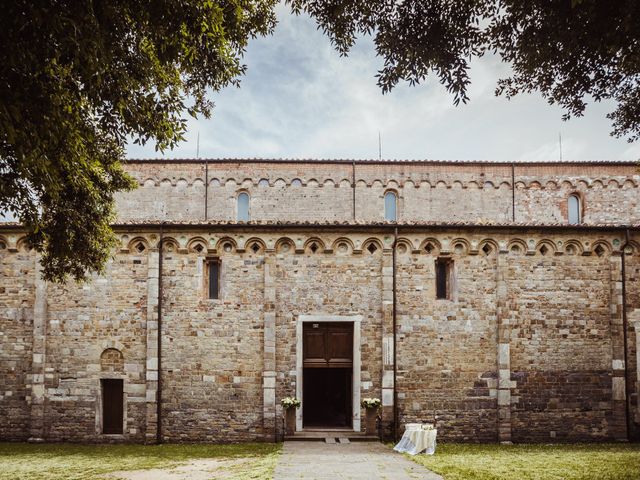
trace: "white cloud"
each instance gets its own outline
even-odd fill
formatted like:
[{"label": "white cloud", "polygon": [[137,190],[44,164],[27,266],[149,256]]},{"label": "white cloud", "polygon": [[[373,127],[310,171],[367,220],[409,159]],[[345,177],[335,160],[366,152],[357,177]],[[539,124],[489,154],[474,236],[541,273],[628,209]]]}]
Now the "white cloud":
[{"label": "white cloud", "polygon": [[[341,58],[310,18],[291,16],[285,6],[278,6],[279,23],[274,36],[252,40],[246,55],[248,72],[239,89],[232,88],[213,95],[216,105],[212,119],[190,120],[187,142],[165,155],[172,157],[196,157],[196,135],[200,131],[200,157],[249,157],[376,158],[378,153],[378,131],[382,133],[383,157],[390,158],[476,159],[509,161],[528,160],[557,160],[559,156],[558,133],[562,131],[564,160],[637,160],[640,156],[640,146],[608,136],[611,126],[604,115],[613,108],[612,104],[589,105],[585,117],[561,122],[562,111],[558,107],[549,105],[538,95],[522,95],[510,101],[494,95],[496,79],[509,73],[509,67],[490,55],[473,62],[471,73],[470,102],[457,108],[453,106],[453,99],[433,76],[420,86],[399,85],[389,94],[383,95],[375,83],[375,75],[381,65],[370,39],[361,39],[347,58]],[[152,146],[143,148],[132,146],[127,150],[130,157],[158,157]]]}]

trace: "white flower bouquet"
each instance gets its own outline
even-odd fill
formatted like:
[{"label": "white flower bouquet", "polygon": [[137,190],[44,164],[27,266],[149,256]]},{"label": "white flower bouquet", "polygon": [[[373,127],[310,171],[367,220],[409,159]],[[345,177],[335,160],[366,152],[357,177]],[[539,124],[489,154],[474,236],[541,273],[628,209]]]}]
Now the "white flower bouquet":
[{"label": "white flower bouquet", "polygon": [[281,400],[281,404],[284,409],[286,410],[290,408],[296,408],[300,407],[301,403],[302,402],[298,399],[294,397],[286,397]]},{"label": "white flower bouquet", "polygon": [[370,409],[376,409],[380,407],[381,405],[381,400],[378,398],[365,398],[361,400],[361,405],[363,408]]}]

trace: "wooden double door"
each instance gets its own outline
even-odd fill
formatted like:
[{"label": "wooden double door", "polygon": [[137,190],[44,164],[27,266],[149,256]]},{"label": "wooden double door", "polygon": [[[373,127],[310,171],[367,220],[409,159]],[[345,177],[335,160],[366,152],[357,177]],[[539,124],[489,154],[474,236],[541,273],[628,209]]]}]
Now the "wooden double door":
[{"label": "wooden double door", "polygon": [[337,427],[350,428],[352,424],[352,384],[353,362],[353,322],[305,322],[303,326],[303,426],[308,427]]}]

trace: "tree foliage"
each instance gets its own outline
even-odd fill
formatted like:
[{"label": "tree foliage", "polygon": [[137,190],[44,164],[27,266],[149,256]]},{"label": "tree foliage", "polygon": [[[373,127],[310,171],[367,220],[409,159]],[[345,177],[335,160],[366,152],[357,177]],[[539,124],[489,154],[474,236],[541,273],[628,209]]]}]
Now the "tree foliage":
[{"label": "tree foliage", "polygon": [[275,25],[274,0],[156,0],[30,1],[1,1],[0,33],[0,211],[12,211],[30,231],[29,241],[42,254],[43,274],[47,280],[63,281],[70,275],[80,281],[91,271],[102,271],[116,240],[110,226],[114,216],[114,193],[135,186],[121,167],[127,140],[131,137],[142,144],[153,138],[159,149],[170,148],[183,139],[186,125],[184,113],[209,115],[213,104],[205,97],[208,89],[217,90],[237,82],[244,69],[241,58],[249,38],[270,33]]},{"label": "tree foliage", "polygon": [[306,12],[314,17],[341,53],[346,55],[360,34],[373,34],[377,52],[384,60],[384,66],[378,73],[378,84],[385,93],[403,80],[415,85],[434,73],[453,96],[456,104],[467,101],[470,60],[489,52],[495,53],[512,66],[512,75],[498,81],[496,93],[511,97],[519,93],[538,91],[552,104],[559,104],[565,111],[564,119],[582,115],[589,100],[614,100],[618,106],[607,116],[612,120],[614,137],[626,136],[630,142],[640,139],[640,3],[636,0],[409,0],[399,1],[377,0],[288,0],[295,13]]},{"label": "tree foliage", "polygon": [[[30,243],[42,254],[43,274],[48,280],[83,279],[89,271],[102,271],[116,240],[110,226],[114,216],[114,193],[135,187],[121,166],[127,140],[143,143],[153,139],[159,149],[171,148],[183,139],[186,126],[185,114],[209,116],[212,106],[206,92],[237,84],[246,67],[240,62],[249,37],[269,34],[275,26],[275,0],[87,0],[0,1],[0,211],[13,211],[30,232]],[[403,80],[415,85],[434,73],[453,96],[454,103],[467,102],[470,59],[493,51],[514,67],[511,76],[498,82],[496,93],[510,97],[522,92],[539,91],[551,103],[562,105],[568,116],[583,114],[587,101],[613,99],[618,105],[610,115],[614,135],[640,139],[640,2],[631,0],[287,0],[295,13],[308,12],[329,36],[339,52],[346,55],[360,34],[371,34],[385,66],[378,72],[378,83],[385,93]]]}]

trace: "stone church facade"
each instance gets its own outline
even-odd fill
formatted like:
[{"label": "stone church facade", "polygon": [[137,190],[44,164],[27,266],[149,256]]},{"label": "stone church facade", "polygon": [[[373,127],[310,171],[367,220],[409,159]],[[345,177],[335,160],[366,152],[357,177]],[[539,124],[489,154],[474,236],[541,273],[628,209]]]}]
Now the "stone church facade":
[{"label": "stone church facade", "polygon": [[224,160],[130,160],[126,166],[140,188],[119,196],[116,230],[120,243],[104,274],[84,284],[50,285],[39,279],[38,255],[27,247],[19,224],[0,224],[0,439],[100,442],[274,441],[283,433],[281,398],[293,395],[303,400],[297,415],[297,430],[326,425],[360,432],[364,427],[361,397],[381,397],[382,432],[388,436],[408,422],[437,422],[440,439],[477,442],[531,442],[623,440],[639,434],[637,334],[640,304],[639,173],[635,163],[531,163]]}]

